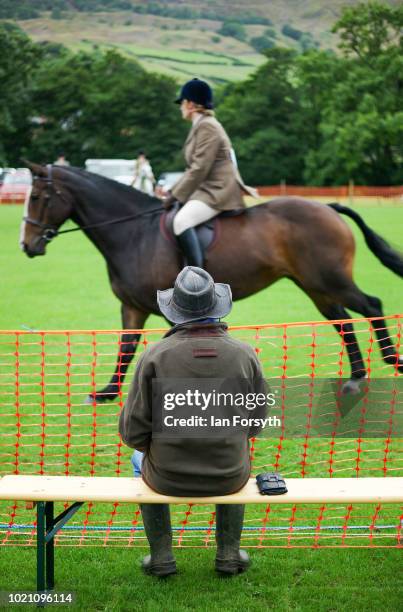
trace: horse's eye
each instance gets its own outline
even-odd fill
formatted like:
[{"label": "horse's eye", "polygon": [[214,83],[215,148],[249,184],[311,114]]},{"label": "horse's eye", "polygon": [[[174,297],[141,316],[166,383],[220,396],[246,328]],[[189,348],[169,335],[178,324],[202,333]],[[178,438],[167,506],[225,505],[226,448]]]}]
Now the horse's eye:
[{"label": "horse's eye", "polygon": [[37,200],[39,197],[40,196],[36,193],[32,193],[31,195],[31,199],[33,200]]}]

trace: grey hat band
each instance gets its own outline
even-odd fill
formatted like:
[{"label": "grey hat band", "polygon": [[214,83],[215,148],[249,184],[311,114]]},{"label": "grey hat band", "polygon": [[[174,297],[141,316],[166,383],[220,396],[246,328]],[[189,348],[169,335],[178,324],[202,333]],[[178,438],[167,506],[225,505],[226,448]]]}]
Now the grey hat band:
[{"label": "grey hat band", "polygon": [[204,314],[210,311],[216,305],[217,301],[217,297],[214,293],[213,297],[213,300],[205,307],[201,309],[189,308],[185,308],[187,307],[183,306],[174,299],[175,298],[175,294],[173,294],[172,298],[172,302],[176,307],[185,312],[188,312],[194,314]]}]

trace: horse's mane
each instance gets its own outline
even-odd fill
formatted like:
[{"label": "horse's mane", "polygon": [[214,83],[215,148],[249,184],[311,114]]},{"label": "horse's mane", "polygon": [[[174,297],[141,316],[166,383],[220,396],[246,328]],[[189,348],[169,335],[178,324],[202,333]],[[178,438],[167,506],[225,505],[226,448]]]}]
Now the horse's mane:
[{"label": "horse's mane", "polygon": [[95,173],[89,172],[78,167],[70,166],[55,166],[59,169],[90,182],[93,185],[99,187],[102,191],[111,190],[114,192],[120,192],[122,198],[125,196],[126,201],[130,200],[135,205],[147,208],[153,205],[161,204],[161,200],[154,196],[150,196],[143,192],[132,187]]}]

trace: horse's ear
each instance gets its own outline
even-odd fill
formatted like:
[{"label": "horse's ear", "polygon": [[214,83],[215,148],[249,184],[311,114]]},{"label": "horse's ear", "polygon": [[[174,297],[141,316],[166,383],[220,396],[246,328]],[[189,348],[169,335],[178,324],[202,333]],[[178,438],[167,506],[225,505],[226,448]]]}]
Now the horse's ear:
[{"label": "horse's ear", "polygon": [[21,161],[24,165],[25,166],[29,168],[34,175],[39,176],[46,176],[46,171],[44,167],[39,164],[37,164],[25,159],[21,159]]}]

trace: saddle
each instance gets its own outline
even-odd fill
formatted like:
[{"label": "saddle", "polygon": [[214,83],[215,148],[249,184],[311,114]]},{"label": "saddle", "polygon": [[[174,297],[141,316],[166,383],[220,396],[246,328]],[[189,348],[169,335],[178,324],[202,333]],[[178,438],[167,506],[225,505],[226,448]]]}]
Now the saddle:
[{"label": "saddle", "polygon": [[[222,219],[238,216],[244,213],[245,209],[238,209],[234,210],[224,211],[220,213],[220,214],[208,221],[195,227],[204,258],[207,250],[213,247],[219,239],[221,223]],[[175,236],[173,230],[173,220],[179,209],[179,204],[175,203],[173,207],[169,211],[165,211],[161,216],[160,229],[163,236],[170,242],[174,244],[177,250],[180,250]]]}]

